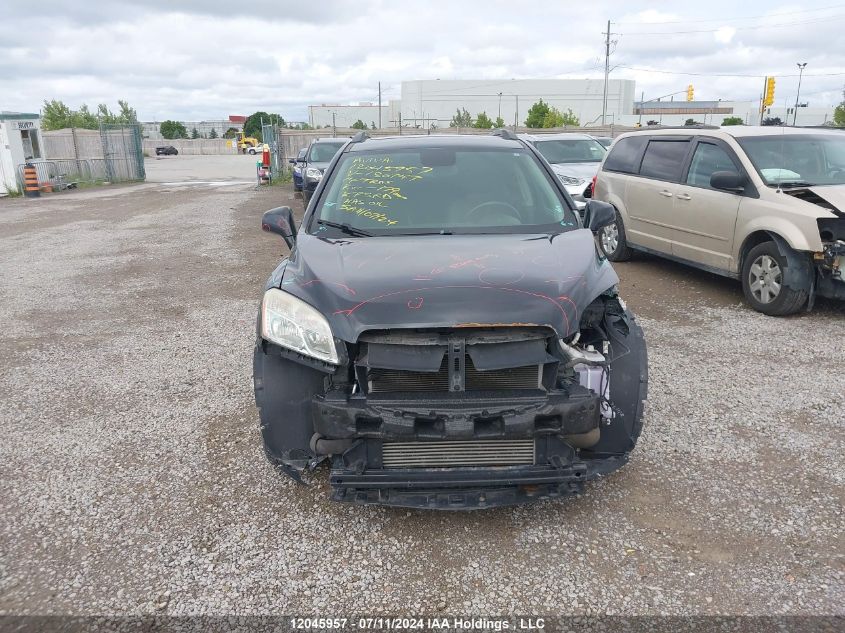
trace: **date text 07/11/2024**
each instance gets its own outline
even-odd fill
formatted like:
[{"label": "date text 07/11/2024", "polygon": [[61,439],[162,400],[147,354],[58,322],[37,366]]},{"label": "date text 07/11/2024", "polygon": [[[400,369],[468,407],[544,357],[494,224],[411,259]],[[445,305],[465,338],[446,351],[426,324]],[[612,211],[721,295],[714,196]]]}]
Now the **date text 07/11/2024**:
[{"label": "date text 07/11/2024", "polygon": [[482,630],[502,631],[506,630],[539,631],[545,628],[544,618],[493,618],[473,617],[469,618],[425,617],[364,617],[354,618],[332,617],[295,617],[290,619],[290,627],[295,630],[339,630],[350,629],[366,631],[383,630],[429,630],[433,629],[463,631]]}]

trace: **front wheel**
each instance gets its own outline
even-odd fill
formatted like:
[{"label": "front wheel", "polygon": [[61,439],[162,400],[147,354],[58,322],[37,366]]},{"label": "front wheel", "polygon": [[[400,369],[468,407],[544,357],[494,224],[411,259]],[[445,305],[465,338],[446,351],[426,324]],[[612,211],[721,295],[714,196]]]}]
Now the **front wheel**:
[{"label": "front wheel", "polygon": [[627,244],[625,231],[621,217],[617,209],[615,222],[602,228],[599,233],[599,240],[602,250],[610,261],[615,262],[619,262],[626,261],[631,258],[632,250]]},{"label": "front wheel", "polygon": [[747,301],[755,310],[773,316],[789,315],[800,311],[807,302],[808,293],[804,288],[794,289],[784,284],[787,268],[787,258],[782,255],[774,241],[769,241],[755,246],[744,259],[742,270],[742,287]]}]

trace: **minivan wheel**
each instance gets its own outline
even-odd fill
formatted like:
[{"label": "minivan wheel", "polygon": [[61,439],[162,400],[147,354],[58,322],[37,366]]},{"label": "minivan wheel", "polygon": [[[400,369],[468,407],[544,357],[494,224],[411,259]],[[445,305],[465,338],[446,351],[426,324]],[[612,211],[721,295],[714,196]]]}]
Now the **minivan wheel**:
[{"label": "minivan wheel", "polygon": [[779,251],[775,242],[769,241],[758,245],[751,249],[744,259],[741,278],[745,298],[755,310],[773,316],[789,315],[800,311],[807,302],[808,294],[805,289],[793,289],[783,283],[788,261]]},{"label": "minivan wheel", "polygon": [[616,214],[616,222],[602,228],[599,233],[599,242],[603,251],[609,260],[615,262],[626,261],[631,258],[632,250],[627,244],[624,228],[620,214],[617,209]]}]

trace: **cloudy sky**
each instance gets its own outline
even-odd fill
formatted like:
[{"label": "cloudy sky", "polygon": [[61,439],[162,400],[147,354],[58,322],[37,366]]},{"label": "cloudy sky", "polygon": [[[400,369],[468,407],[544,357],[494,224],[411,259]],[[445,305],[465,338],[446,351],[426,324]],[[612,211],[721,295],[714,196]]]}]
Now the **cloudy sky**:
[{"label": "cloudy sky", "polygon": [[382,81],[383,99],[398,98],[402,80],[423,79],[597,78],[602,76],[605,21],[613,21],[612,78],[633,78],[647,99],[682,90],[692,82],[697,99],[757,100],[765,74],[777,76],[776,104],[793,103],[798,80],[796,62],[807,62],[800,95],[813,107],[841,102],[845,75],[845,3],[713,0],[693,3],[656,1],[518,2],[447,0],[329,0],[288,2],[283,0],[113,0],[2,0],[0,35],[0,110],[37,111],[45,99],[61,99],[72,107],[103,102],[115,109],[117,98],[127,99],[143,120],[210,120],[261,110],[281,113],[287,120],[306,120],[308,103],[376,101],[378,81]]}]

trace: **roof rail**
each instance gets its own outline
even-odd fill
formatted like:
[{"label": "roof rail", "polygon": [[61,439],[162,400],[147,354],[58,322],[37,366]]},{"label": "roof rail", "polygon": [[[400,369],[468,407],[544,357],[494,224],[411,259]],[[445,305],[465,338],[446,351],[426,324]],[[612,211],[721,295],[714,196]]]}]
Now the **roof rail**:
[{"label": "roof rail", "polygon": [[505,128],[500,128],[492,131],[490,134],[494,136],[498,136],[504,139],[511,140],[519,140],[517,136],[512,131]]},{"label": "roof rail", "polygon": [[350,141],[352,143],[359,143],[364,141],[370,138],[369,134],[363,131],[360,131],[353,136]]},{"label": "roof rail", "polygon": [[626,130],[625,133],[632,132],[639,132],[659,130],[663,129],[672,130],[676,129],[680,130],[701,129],[718,129],[722,126],[705,124],[696,124],[694,125],[668,125],[644,126],[630,130]]}]

